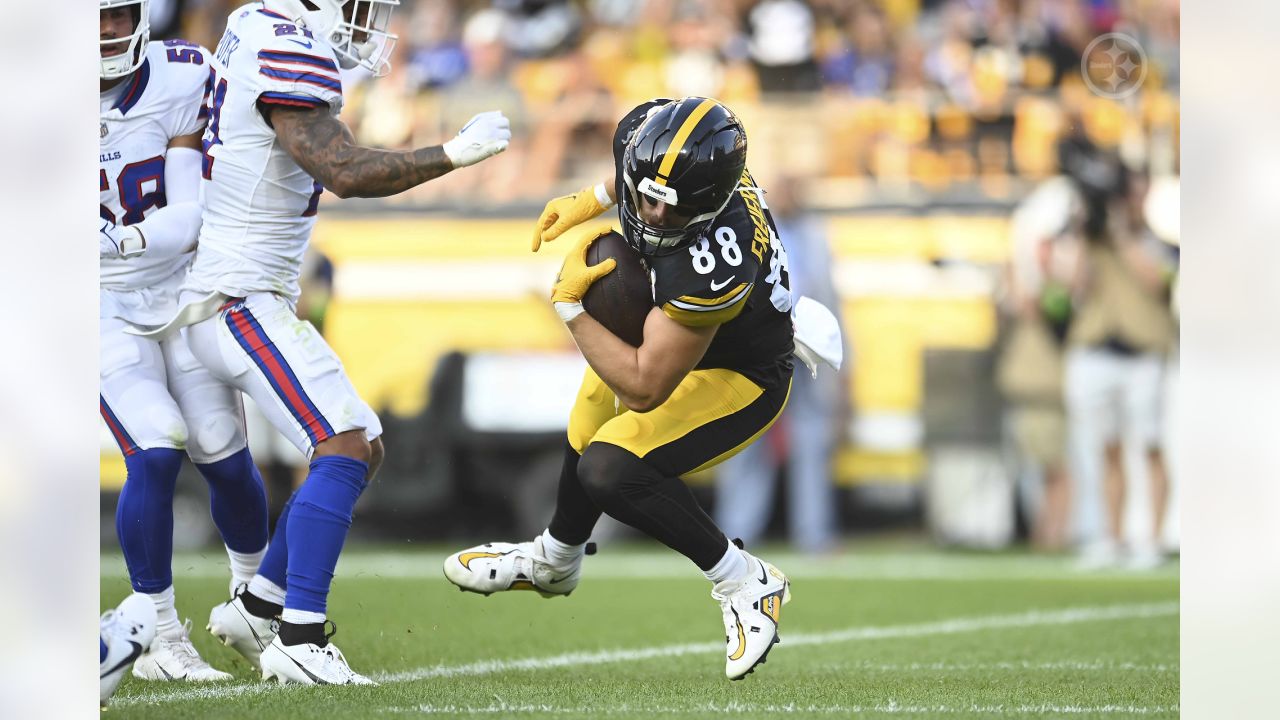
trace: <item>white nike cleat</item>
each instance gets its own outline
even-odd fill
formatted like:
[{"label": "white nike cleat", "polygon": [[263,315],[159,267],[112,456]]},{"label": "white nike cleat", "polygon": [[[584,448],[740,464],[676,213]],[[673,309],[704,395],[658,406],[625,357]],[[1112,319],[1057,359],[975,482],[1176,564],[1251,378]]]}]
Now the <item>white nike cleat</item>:
[{"label": "white nike cleat", "polygon": [[[533,541],[516,544],[510,543],[489,543],[471,548],[449,556],[444,563],[444,576],[462,590],[488,595],[497,592],[511,590],[533,590],[545,597],[568,595],[577,587],[581,573],[581,560],[569,567],[555,567],[547,560],[543,551],[542,539],[539,535]],[[593,552],[594,548],[589,546],[586,554]]]},{"label": "white nike cleat", "polygon": [[726,675],[730,680],[738,680],[751,673],[758,664],[764,663],[772,646],[780,640],[777,630],[782,606],[790,600],[789,580],[773,565],[742,551],[748,561],[749,574],[742,579],[722,582],[714,586],[711,596],[720,602],[726,633],[727,650]]},{"label": "white nike cleat", "polygon": [[280,684],[297,683],[308,685],[377,685],[374,681],[353,671],[336,645],[330,642],[324,646],[309,643],[287,646],[282,644],[277,635],[261,654],[261,666],[264,680],[277,679]]},{"label": "white nike cleat", "polygon": [[260,657],[262,653],[275,637],[275,626],[272,618],[263,618],[252,614],[246,609],[241,596],[245,589],[243,584],[232,599],[212,608],[206,629],[225,645],[235,650],[245,657],[255,669],[261,669]]},{"label": "white nike cleat", "polygon": [[126,598],[118,607],[103,614],[100,623],[100,639],[107,647],[107,654],[100,664],[100,705],[105,706],[123,678],[125,672],[147,649],[154,638],[157,615],[153,601],[145,595],[135,593]]},{"label": "white nike cleat", "polygon": [[144,653],[134,664],[133,675],[143,680],[209,682],[225,681],[233,679],[231,674],[212,668],[199,654],[190,639],[191,620],[187,620],[182,627],[180,633],[167,637],[159,634],[153,642],[150,650]]}]

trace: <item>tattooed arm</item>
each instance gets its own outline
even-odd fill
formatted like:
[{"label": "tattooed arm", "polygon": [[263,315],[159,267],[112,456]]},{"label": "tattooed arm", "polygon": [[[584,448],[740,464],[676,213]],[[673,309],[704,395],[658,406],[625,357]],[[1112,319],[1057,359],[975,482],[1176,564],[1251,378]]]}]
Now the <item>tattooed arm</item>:
[{"label": "tattooed arm", "polygon": [[265,118],[274,128],[281,146],[298,164],[327,189],[340,197],[383,197],[399,193],[447,173],[454,169],[472,164],[505,150],[510,138],[509,124],[500,112],[483,113],[473,118],[454,139],[444,144],[410,151],[389,151],[358,145],[348,127],[340,120],[331,115],[327,107],[307,108],[259,104]]}]

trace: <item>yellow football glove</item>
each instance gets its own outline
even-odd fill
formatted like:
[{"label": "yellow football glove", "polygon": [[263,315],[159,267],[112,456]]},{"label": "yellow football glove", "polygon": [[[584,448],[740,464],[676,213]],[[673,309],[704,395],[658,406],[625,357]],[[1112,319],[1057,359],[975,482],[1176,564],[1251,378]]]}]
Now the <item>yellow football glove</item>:
[{"label": "yellow football glove", "polygon": [[609,258],[595,265],[587,265],[587,255],[590,247],[596,240],[610,232],[606,230],[592,236],[585,238],[567,254],[561,269],[554,284],[551,298],[554,303],[580,304],[590,286],[616,268],[616,262],[613,258]]},{"label": "yellow football glove", "polygon": [[576,193],[551,199],[546,205],[536,225],[531,248],[536,253],[543,241],[549,242],[554,240],[569,229],[602,214],[606,209],[596,197],[595,186],[587,186]]}]

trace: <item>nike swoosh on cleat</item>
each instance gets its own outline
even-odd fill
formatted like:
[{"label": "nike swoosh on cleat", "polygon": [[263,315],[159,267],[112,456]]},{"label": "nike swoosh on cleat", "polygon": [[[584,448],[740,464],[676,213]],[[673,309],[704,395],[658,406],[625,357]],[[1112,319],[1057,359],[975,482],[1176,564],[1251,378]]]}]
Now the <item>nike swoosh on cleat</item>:
[{"label": "nike swoosh on cleat", "polygon": [[483,558],[497,558],[507,554],[505,553],[472,552],[461,554],[457,559],[463,566],[469,570],[469,565],[472,560]]},{"label": "nike swoosh on cleat", "polygon": [[734,613],[737,630],[739,646],[735,652],[729,656],[730,661],[735,661],[741,658],[744,654],[747,646],[747,642],[740,618],[738,617],[735,609]]},{"label": "nike swoosh on cleat", "polygon": [[765,568],[762,562],[760,566],[761,568],[762,574],[759,580],[760,583],[766,585],[768,584],[767,573]]},{"label": "nike swoosh on cleat", "polygon": [[157,663],[156,667],[160,670],[167,680],[171,681],[175,679],[175,677],[169,673],[162,666]]},{"label": "nike swoosh on cleat", "polygon": [[311,672],[295,659],[290,656],[286,653],[281,653],[298,667],[298,668],[315,682],[322,685],[328,685],[329,683]]},{"label": "nike swoosh on cleat", "polygon": [[111,674],[133,662],[142,654],[143,650],[140,644],[135,641],[128,641],[132,648],[131,652],[117,664],[106,671],[101,673],[101,677],[105,677]]}]

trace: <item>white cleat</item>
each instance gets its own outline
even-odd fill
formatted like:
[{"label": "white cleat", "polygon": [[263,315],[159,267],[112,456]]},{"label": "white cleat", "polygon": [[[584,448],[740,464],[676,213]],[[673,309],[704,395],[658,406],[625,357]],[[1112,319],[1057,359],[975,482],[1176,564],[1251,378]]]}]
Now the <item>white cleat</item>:
[{"label": "white cleat", "polygon": [[126,598],[118,607],[103,614],[100,621],[100,638],[107,647],[106,657],[100,662],[100,705],[105,706],[123,678],[125,672],[146,650],[154,640],[157,615],[153,601],[145,595],[135,593]]},{"label": "white cleat", "polygon": [[730,680],[738,680],[751,673],[758,664],[764,663],[772,646],[779,641],[778,628],[782,606],[790,600],[789,580],[776,567],[743,551],[750,569],[748,575],[741,580],[725,581],[714,586],[711,596],[720,602],[726,633],[727,650],[726,675]]},{"label": "white cleat", "polygon": [[[225,645],[235,650],[245,657],[255,669],[261,669],[260,657],[262,653],[275,637],[273,619],[259,617],[251,613],[245,608],[241,595],[238,593],[231,599],[212,608],[206,629]],[[244,591],[242,585],[240,592]]]},{"label": "white cleat", "polygon": [[280,684],[297,683],[308,685],[377,685],[374,681],[353,671],[336,645],[330,642],[324,646],[308,643],[286,646],[276,637],[261,654],[262,680],[277,679]]},{"label": "white cleat", "polygon": [[[551,565],[544,555],[541,535],[530,542],[518,543],[489,543],[471,548],[449,556],[444,563],[445,577],[462,590],[488,595],[497,592],[512,590],[533,590],[545,597],[568,595],[577,587],[581,573],[581,561],[570,567],[561,568]],[[594,549],[588,548],[588,554]]]},{"label": "white cleat", "polygon": [[232,675],[214,668],[201,658],[190,639],[191,620],[186,620],[179,634],[168,637],[159,634],[155,639],[149,651],[145,652],[134,664],[133,676],[145,680],[205,682],[227,681],[233,679]]}]

